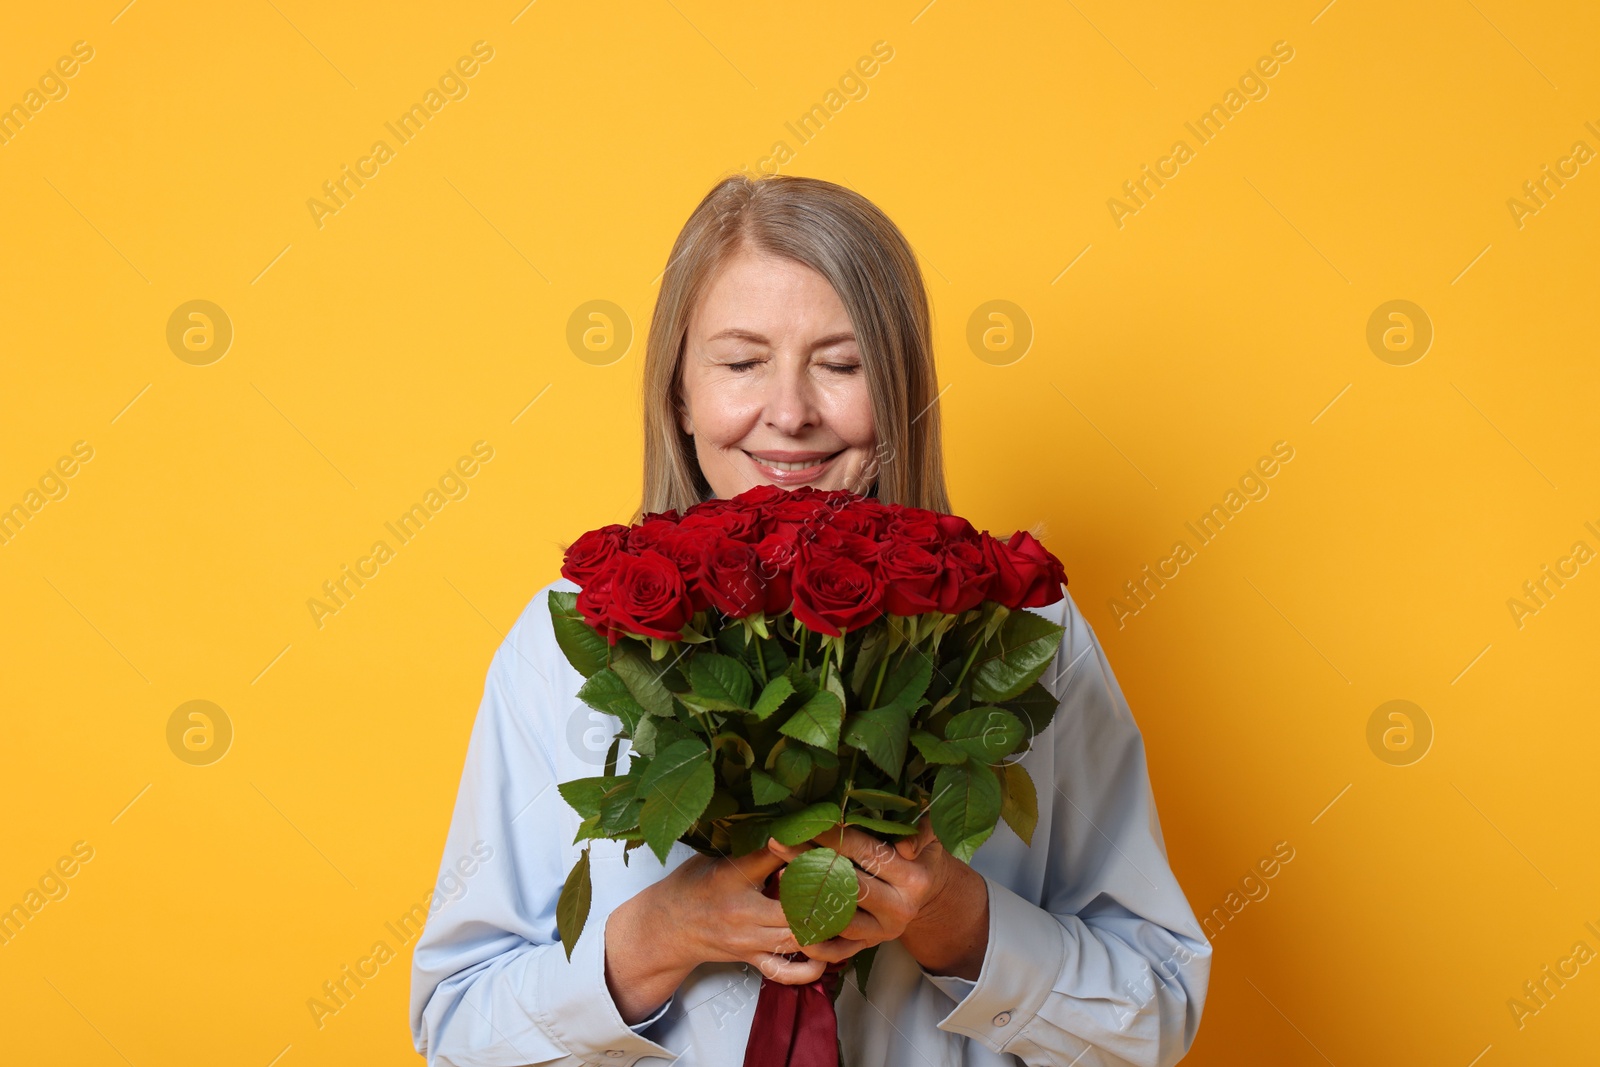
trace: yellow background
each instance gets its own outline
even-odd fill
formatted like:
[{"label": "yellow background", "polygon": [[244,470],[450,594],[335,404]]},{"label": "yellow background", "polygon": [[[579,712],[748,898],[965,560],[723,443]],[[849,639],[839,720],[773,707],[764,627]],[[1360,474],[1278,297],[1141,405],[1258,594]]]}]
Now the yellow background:
[{"label": "yellow background", "polygon": [[[0,506],[18,502],[81,439],[95,454],[0,552],[5,757],[0,907],[17,903],[78,840],[95,855],[0,953],[8,1062],[293,1065],[415,1063],[406,1025],[410,946],[319,1030],[305,1003],[431,889],[489,656],[536,589],[556,577],[562,539],[627,516],[638,500],[641,342],[671,239],[713,180],[790,147],[783,171],[847,182],[887,210],[919,251],[934,305],[954,507],[994,533],[1033,527],[1066,562],[1073,595],[1099,633],[1143,731],[1170,858],[1197,914],[1209,914],[1280,841],[1295,855],[1218,934],[1211,991],[1190,1063],[1536,1065],[1593,1061],[1600,964],[1590,962],[1519,1028],[1506,1002],[1600,928],[1594,765],[1600,568],[1590,563],[1519,627],[1506,603],[1600,525],[1594,321],[1600,166],[1590,162],[1520,228],[1506,202],[1600,125],[1593,7],[1489,0],[1271,5],[910,2],[773,7],[702,0],[371,5],[109,1],[12,10],[0,42],[0,104],[19,101],[79,39],[95,54],[0,152],[0,200],[6,205]],[[1296,450],[1269,487],[1121,628],[1108,603],[1279,440]],[[305,606],[480,439],[495,449],[468,487],[320,629]],[[319,229],[307,205],[480,39],[495,50],[455,99]],[[236,334],[223,359],[194,367],[167,347],[168,317],[193,298],[224,308]],[[1368,316],[1395,298],[1424,308],[1436,335],[1423,359],[1395,367],[1367,347]],[[193,767],[167,747],[168,718],[196,698],[220,705],[235,731],[224,759]],[[1435,736],[1421,761],[1395,767],[1368,748],[1368,717],[1395,698],[1423,708]],[[635,343],[608,366],[576,357],[565,338],[573,309],[602,298],[627,312]],[[1035,335],[1025,356],[981,359],[966,343],[969,316],[991,299],[1021,307]],[[1280,40],[1295,53],[1209,145],[1184,130]],[[786,129],[881,39],[894,55],[807,145]],[[1106,202],[1182,138],[1196,156],[1119,229]]]}]

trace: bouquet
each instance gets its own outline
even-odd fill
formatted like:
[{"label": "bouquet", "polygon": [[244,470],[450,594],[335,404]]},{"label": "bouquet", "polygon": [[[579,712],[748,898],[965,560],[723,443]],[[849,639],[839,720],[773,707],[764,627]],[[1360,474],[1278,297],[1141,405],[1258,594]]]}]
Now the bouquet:
[{"label": "bouquet", "polygon": [[[948,852],[967,862],[1002,819],[1028,844],[1037,821],[1036,787],[1017,759],[1048,724],[1058,702],[1038,680],[1057,652],[1063,628],[1024,608],[1060,601],[1065,580],[1060,562],[1026,531],[1001,541],[956,516],[882,502],[850,492],[761,485],[735,496],[590,531],[569,546],[561,572],[581,590],[548,594],[555,635],[567,659],[586,678],[579,699],[622,722],[599,776],[560,783],[559,792],[583,820],[575,839],[624,841],[623,857],[644,844],[663,862],[675,840],[718,856],[739,856],[764,847],[768,837],[797,846],[842,823],[887,840],[916,833],[923,814]],[[799,945],[836,937],[855,914],[859,884],[850,858],[816,846],[786,864],[776,892]],[[592,900],[587,845],[560,891],[556,919],[569,959]],[[863,993],[871,949],[851,957]],[[626,774],[615,773],[622,740],[632,749]]]}]

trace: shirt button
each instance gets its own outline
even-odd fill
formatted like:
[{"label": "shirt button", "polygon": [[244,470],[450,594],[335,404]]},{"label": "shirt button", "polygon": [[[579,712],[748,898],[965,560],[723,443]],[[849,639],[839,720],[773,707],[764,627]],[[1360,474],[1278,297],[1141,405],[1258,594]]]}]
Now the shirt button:
[{"label": "shirt button", "polygon": [[620,1058],[624,1056],[625,1052],[621,1050],[614,1050],[616,1049],[606,1051],[606,1055],[611,1058]]},{"label": "shirt button", "polygon": [[995,1016],[992,1021],[994,1026],[1001,1027],[1008,1025],[1011,1019],[1011,1013],[1008,1011],[1003,1011]]}]

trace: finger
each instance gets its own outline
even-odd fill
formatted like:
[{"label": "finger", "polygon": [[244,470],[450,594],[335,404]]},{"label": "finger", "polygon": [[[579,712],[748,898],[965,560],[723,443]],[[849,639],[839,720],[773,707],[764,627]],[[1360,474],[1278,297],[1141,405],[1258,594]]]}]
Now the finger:
[{"label": "finger", "polygon": [[759,952],[748,960],[755,965],[763,976],[781,984],[792,985],[805,985],[821,977],[826,965],[826,961],[807,958],[797,961],[790,960],[781,955],[768,952]]},{"label": "finger", "polygon": [[829,963],[837,962],[851,957],[874,942],[849,938],[840,935],[822,942],[802,947],[801,951],[805,953],[809,958]]},{"label": "finger", "polygon": [[915,860],[936,841],[937,837],[933,830],[929,816],[924,815],[918,825],[918,833],[914,836],[902,839],[896,843],[896,850],[901,857],[908,860]]},{"label": "finger", "polygon": [[867,944],[874,944],[890,939],[885,928],[873,914],[859,908],[847,925],[836,937],[861,942],[863,947]]},{"label": "finger", "polygon": [[869,875],[893,882],[893,877],[885,874],[903,859],[894,848],[881,840],[853,827],[841,826],[830,829],[812,840],[822,842],[827,840],[826,846],[851,859]]},{"label": "finger", "polygon": [[767,876],[784,865],[790,858],[772,850],[771,846],[777,844],[775,840],[769,839],[767,847],[756,849],[742,856],[734,857],[731,862],[760,890]]}]

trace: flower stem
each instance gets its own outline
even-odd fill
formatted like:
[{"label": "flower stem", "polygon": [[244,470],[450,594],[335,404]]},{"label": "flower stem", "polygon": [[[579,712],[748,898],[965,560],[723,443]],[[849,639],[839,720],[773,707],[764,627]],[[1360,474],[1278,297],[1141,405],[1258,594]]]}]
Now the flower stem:
[{"label": "flower stem", "polygon": [[869,707],[876,707],[878,697],[887,667],[889,656],[886,650],[878,670],[871,698],[869,702]]},{"label": "flower stem", "polygon": [[979,646],[975,644],[969,652],[960,672],[952,686],[952,690],[959,688],[967,673],[979,650]]}]

